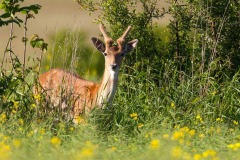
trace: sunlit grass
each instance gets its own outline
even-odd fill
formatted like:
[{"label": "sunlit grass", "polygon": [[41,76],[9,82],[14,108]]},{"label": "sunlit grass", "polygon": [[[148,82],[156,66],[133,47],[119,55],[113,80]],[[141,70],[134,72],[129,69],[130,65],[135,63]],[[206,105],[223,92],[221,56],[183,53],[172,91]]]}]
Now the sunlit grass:
[{"label": "sunlit grass", "polygon": [[[148,67],[148,72],[144,72],[139,69],[131,68],[131,74],[121,74],[119,78],[119,86],[111,109],[95,109],[87,116],[80,116],[76,118],[76,125],[70,120],[65,118],[61,110],[50,108],[46,109],[44,95],[29,93],[28,97],[29,101],[23,101],[26,99],[20,99],[17,93],[9,98],[2,97],[3,103],[8,102],[9,107],[1,112],[0,117],[0,159],[95,159],[175,159],[185,160],[224,159],[237,159],[240,153],[240,138],[238,110],[239,102],[239,76],[237,72],[233,79],[226,79],[223,85],[216,86],[217,82],[213,81],[208,85],[208,91],[203,94],[199,94],[197,90],[199,86],[199,82],[195,82],[192,77],[186,77],[186,80],[177,85],[174,78],[169,81],[165,82],[160,86],[152,82],[151,66]],[[124,66],[121,73],[123,73],[128,67]],[[194,91],[189,85],[194,83]]]},{"label": "sunlit grass", "polygon": [[[145,75],[146,79],[142,80],[136,71],[133,75],[121,75],[118,91],[113,106],[112,110],[106,110],[96,109],[87,117],[81,116],[76,120],[80,123],[74,124],[70,121],[61,118],[61,114],[54,114],[41,112],[41,103],[37,103],[45,98],[40,95],[33,95],[33,100],[30,104],[29,108],[35,115],[30,118],[26,118],[19,113],[23,107],[22,103],[15,101],[12,104],[12,111],[0,113],[0,159],[107,159],[160,159],[199,160],[210,159],[214,160],[221,159],[237,159],[240,153],[240,142],[239,119],[235,116],[236,112],[232,112],[228,109],[233,109],[232,102],[237,103],[237,101],[229,101],[225,98],[231,93],[231,98],[237,95],[233,89],[230,93],[228,86],[222,86],[221,90],[225,90],[224,94],[218,92],[201,97],[197,94],[186,95],[178,95],[176,90],[168,89],[169,93],[165,93],[166,86],[159,87],[150,83],[145,83],[149,75]],[[225,83],[230,86],[236,85],[235,81],[230,81]],[[134,80],[126,81],[124,80],[130,76],[134,76]],[[137,88],[135,81],[137,81],[139,86]],[[214,90],[210,86],[209,90]],[[189,101],[185,100],[188,96]],[[217,103],[221,100],[221,104]]]},{"label": "sunlit grass", "polygon": [[129,136],[123,133],[116,133],[102,132],[97,129],[95,125],[89,124],[66,127],[66,124],[62,123],[62,132],[61,134],[55,134],[49,129],[47,125],[40,125],[33,124],[29,127],[25,126],[21,129],[16,127],[12,128],[6,128],[11,126],[10,125],[2,124],[0,138],[1,138],[0,147],[0,159],[18,159],[22,158],[27,159],[108,159],[182,159],[196,160],[201,159],[233,159],[237,158],[240,152],[240,147],[239,143],[240,137],[239,127],[229,128],[222,124],[218,124],[215,126],[210,126],[206,125],[192,129],[187,126],[176,126],[173,128],[166,128],[161,124],[143,126],[138,133],[133,136]]}]

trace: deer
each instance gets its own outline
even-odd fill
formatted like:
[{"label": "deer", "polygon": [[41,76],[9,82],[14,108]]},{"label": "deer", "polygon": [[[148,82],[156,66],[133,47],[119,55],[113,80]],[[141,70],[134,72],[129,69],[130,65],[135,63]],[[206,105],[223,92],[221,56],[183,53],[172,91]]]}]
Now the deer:
[{"label": "deer", "polygon": [[102,52],[105,60],[105,67],[103,75],[100,83],[96,83],[84,79],[72,72],[59,69],[52,69],[46,72],[39,76],[39,83],[41,87],[42,92],[46,92],[46,99],[54,106],[59,106],[63,109],[67,107],[67,101],[71,99],[73,103],[70,110],[73,121],[80,115],[84,113],[88,113],[96,107],[98,108],[102,108],[107,105],[107,106],[111,106],[117,88],[119,72],[124,56],[135,48],[136,48],[139,39],[135,39],[126,43],[125,44],[125,40],[130,31],[132,27],[130,26],[127,28],[120,38],[117,39],[115,44],[113,39],[108,36],[102,23],[98,26],[104,38],[104,42],[97,38],[93,37],[91,39],[93,44],[98,51]]}]

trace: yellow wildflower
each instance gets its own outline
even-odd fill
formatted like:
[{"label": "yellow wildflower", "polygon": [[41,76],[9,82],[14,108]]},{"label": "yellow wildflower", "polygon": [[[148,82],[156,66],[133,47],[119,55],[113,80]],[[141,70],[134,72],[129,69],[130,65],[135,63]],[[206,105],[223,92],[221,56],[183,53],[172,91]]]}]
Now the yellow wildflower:
[{"label": "yellow wildflower", "polygon": [[41,134],[45,134],[46,133],[45,128],[44,130],[43,128],[39,130],[40,135]]},{"label": "yellow wildflower", "polygon": [[185,140],[184,142],[184,139],[179,139],[179,144],[184,144]]},{"label": "yellow wildflower", "polygon": [[11,150],[10,146],[5,144],[4,142],[0,142],[0,159],[3,160],[9,160],[10,158]]},{"label": "yellow wildflower", "polygon": [[0,123],[4,123],[6,120],[6,115],[7,114],[3,113],[0,115]]},{"label": "yellow wildflower", "polygon": [[134,113],[130,114],[130,117],[134,118],[133,119],[133,120],[137,120],[138,118],[138,114],[137,113]]},{"label": "yellow wildflower", "polygon": [[188,132],[190,136],[194,136],[196,132],[193,128],[192,130],[191,130]]},{"label": "yellow wildflower", "polygon": [[199,115],[197,115],[196,118],[200,123],[203,123],[203,120],[201,116]]},{"label": "yellow wildflower", "polygon": [[31,107],[29,108],[34,109],[36,108],[36,104],[31,104]]},{"label": "yellow wildflower", "polygon": [[214,96],[215,94],[216,96],[217,91],[213,91],[211,94]]},{"label": "yellow wildflower", "polygon": [[39,136],[38,139],[39,141],[43,139],[43,136]]},{"label": "yellow wildflower", "polygon": [[[32,137],[34,133],[33,129],[32,131],[30,131],[27,135],[28,137]],[[21,127],[21,129],[22,129],[22,128]]]},{"label": "yellow wildflower", "polygon": [[107,152],[112,153],[118,149],[114,146],[111,147],[106,149]]},{"label": "yellow wildflower", "polygon": [[192,160],[192,158],[191,154],[187,153],[188,152],[183,152],[181,157],[180,158],[182,157],[182,159],[187,160]]},{"label": "yellow wildflower", "polygon": [[14,108],[12,111],[12,114],[16,114],[17,112]]},{"label": "yellow wildflower", "polygon": [[180,125],[175,125],[174,127],[175,129],[179,129],[180,127]]},{"label": "yellow wildflower", "polygon": [[223,122],[223,119],[221,118],[216,118],[216,121],[219,122]]},{"label": "yellow wildflower", "polygon": [[163,137],[164,139],[168,139],[169,138],[169,134],[164,134]]},{"label": "yellow wildflower", "polygon": [[19,102],[18,101],[14,101],[13,99],[13,104],[15,109],[18,109],[19,105]]},{"label": "yellow wildflower", "polygon": [[173,133],[172,138],[173,140],[177,140],[183,138],[184,137],[184,133],[181,131],[177,131]]},{"label": "yellow wildflower", "polygon": [[19,119],[18,121],[19,125],[23,125],[24,123],[23,119]]},{"label": "yellow wildflower", "polygon": [[57,137],[53,137],[50,141],[50,143],[56,146],[60,145],[61,143],[61,139]]},{"label": "yellow wildflower", "polygon": [[175,108],[175,105],[172,101],[171,106],[173,108]]},{"label": "yellow wildflower", "polygon": [[117,147],[113,147],[115,146],[111,147],[110,149],[112,152],[117,150]]},{"label": "yellow wildflower", "polygon": [[74,131],[74,127],[70,127],[69,129],[70,131]]},{"label": "yellow wildflower", "polygon": [[33,98],[39,101],[41,100],[41,98],[40,94],[34,94],[33,96],[35,97]]},{"label": "yellow wildflower", "polygon": [[149,136],[149,134],[147,134],[146,133],[145,138],[148,138]]},{"label": "yellow wildflower", "polygon": [[182,153],[182,149],[180,147],[176,146],[177,147],[172,148],[172,156],[176,158],[177,158],[181,157]]},{"label": "yellow wildflower", "polygon": [[76,155],[76,159],[84,159],[88,158],[93,157],[94,153],[94,150],[95,152],[97,146],[93,144],[89,141],[86,141],[85,144],[84,149],[83,147],[80,153]]},{"label": "yellow wildflower", "polygon": [[8,136],[4,136],[3,138],[3,142],[8,140],[10,138]]},{"label": "yellow wildflower", "polygon": [[233,150],[238,150],[240,147],[240,143],[236,143],[234,144],[229,144],[227,147]]},{"label": "yellow wildflower", "polygon": [[188,127],[184,127],[179,129],[181,130],[181,131],[185,133],[187,133],[190,129]]},{"label": "yellow wildflower", "polygon": [[199,160],[203,157],[202,156],[201,154],[195,154],[193,158],[195,159],[193,160]]},{"label": "yellow wildflower", "polygon": [[204,156],[202,157],[206,157],[204,158],[209,157],[215,157],[217,153],[213,150],[209,149],[210,150],[206,150],[205,153],[204,151],[202,155]]},{"label": "yellow wildflower", "polygon": [[142,128],[144,125],[141,123],[139,123],[138,126],[138,128]]},{"label": "yellow wildflower", "polygon": [[201,117],[202,116],[198,115],[197,114],[196,119],[201,119]]},{"label": "yellow wildflower", "polygon": [[12,140],[14,141],[12,142],[15,147],[18,148],[21,146],[21,141],[17,139],[16,140]]},{"label": "yellow wildflower", "polygon": [[203,134],[199,134],[199,138],[204,138],[206,136]]},{"label": "yellow wildflower", "polygon": [[114,151],[117,149],[117,148],[113,146],[112,148],[111,146],[111,150]]},{"label": "yellow wildflower", "polygon": [[240,124],[237,122],[239,121],[234,120],[233,119],[233,124],[236,125]]},{"label": "yellow wildflower", "polygon": [[238,148],[233,144],[229,144],[227,147],[233,150],[237,150]]},{"label": "yellow wildflower", "polygon": [[222,128],[218,127],[217,126],[216,133],[221,133],[221,129]]},{"label": "yellow wildflower", "polygon": [[240,141],[239,143],[235,143],[235,146],[239,148],[240,148]]},{"label": "yellow wildflower", "polygon": [[154,150],[158,149],[160,145],[160,143],[158,139],[153,139],[150,143],[150,148]]},{"label": "yellow wildflower", "polygon": [[91,157],[93,154],[93,150],[89,148],[83,148],[80,154],[82,155],[80,156],[87,157]]},{"label": "yellow wildflower", "polygon": [[85,121],[81,116],[77,116],[74,118],[74,122],[77,124],[81,124],[85,123]]}]

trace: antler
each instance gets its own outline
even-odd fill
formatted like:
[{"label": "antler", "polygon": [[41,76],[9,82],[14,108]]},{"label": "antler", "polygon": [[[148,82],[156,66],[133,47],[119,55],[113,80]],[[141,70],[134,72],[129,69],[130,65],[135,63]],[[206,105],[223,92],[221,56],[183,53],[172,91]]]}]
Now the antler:
[{"label": "antler", "polygon": [[106,43],[106,47],[108,48],[112,45],[113,41],[110,37],[108,37],[105,31],[103,24],[100,24],[99,26],[100,30],[103,35],[105,43]]},{"label": "antler", "polygon": [[130,31],[132,27],[130,26],[128,26],[128,27],[120,38],[117,39],[117,40],[118,45],[121,51],[122,47],[122,46],[124,42],[126,37]]}]

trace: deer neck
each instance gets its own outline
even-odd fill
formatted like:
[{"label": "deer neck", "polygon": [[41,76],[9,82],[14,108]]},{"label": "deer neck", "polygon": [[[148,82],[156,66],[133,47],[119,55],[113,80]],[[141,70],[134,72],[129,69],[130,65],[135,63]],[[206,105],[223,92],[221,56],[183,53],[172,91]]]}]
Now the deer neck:
[{"label": "deer neck", "polygon": [[102,107],[103,106],[106,104],[109,105],[111,105],[113,99],[117,88],[118,78],[119,69],[113,70],[109,67],[106,67],[108,65],[105,65],[105,69],[104,72],[102,80],[99,87],[98,95],[97,100],[98,106]]}]

